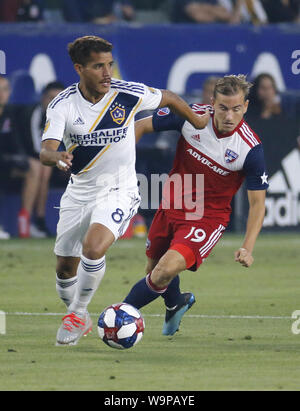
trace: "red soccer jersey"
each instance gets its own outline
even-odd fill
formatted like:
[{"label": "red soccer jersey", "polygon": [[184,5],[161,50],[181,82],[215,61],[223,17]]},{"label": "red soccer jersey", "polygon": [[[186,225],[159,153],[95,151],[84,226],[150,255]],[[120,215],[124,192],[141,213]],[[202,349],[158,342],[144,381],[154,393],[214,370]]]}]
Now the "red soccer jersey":
[{"label": "red soccer jersey", "polygon": [[[163,197],[160,207],[167,209],[169,214],[179,219],[189,219],[198,220],[204,217],[213,218],[221,224],[227,225],[231,211],[231,200],[246,177],[248,190],[259,190],[268,188],[263,151],[260,139],[243,119],[231,133],[221,135],[214,126],[214,116],[213,109],[209,105],[211,116],[208,125],[202,130],[195,129],[191,124],[175,115],[167,109],[158,109],[153,116],[153,126],[156,131],[171,130],[175,129],[181,132],[172,169],[163,190]],[[203,114],[207,106],[200,104],[193,104],[191,108],[199,114]],[[201,211],[199,203],[204,206]]]}]

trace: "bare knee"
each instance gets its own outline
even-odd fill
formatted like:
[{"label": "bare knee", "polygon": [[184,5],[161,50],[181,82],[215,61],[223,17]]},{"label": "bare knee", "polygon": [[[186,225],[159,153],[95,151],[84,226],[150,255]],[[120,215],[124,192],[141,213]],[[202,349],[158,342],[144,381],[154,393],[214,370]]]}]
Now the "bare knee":
[{"label": "bare knee", "polygon": [[94,223],[90,227],[83,241],[82,252],[83,256],[89,259],[93,260],[97,260],[103,257],[108,249],[115,240],[113,233],[109,229],[104,226],[100,224]]},{"label": "bare knee", "polygon": [[99,244],[84,242],[83,244],[82,253],[85,258],[92,260],[97,260],[103,258],[107,250],[107,248],[101,243],[97,243]]},{"label": "bare knee", "polygon": [[74,257],[65,257],[57,256],[57,259],[56,272],[59,279],[68,279],[73,277],[76,276],[78,264],[79,264],[80,258]]},{"label": "bare knee", "polygon": [[156,285],[159,288],[163,288],[167,286],[177,274],[177,272],[166,265],[164,264],[157,264],[151,274],[151,280],[155,286]]}]

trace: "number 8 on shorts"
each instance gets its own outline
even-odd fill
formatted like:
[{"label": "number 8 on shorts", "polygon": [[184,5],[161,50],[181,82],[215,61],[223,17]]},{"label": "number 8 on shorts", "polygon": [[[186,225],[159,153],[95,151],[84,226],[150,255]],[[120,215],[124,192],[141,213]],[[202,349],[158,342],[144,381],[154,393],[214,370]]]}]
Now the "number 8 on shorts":
[{"label": "number 8 on shorts", "polygon": [[114,222],[118,224],[120,224],[122,221],[124,214],[123,210],[119,208],[117,208],[116,211],[111,214],[111,216]]}]

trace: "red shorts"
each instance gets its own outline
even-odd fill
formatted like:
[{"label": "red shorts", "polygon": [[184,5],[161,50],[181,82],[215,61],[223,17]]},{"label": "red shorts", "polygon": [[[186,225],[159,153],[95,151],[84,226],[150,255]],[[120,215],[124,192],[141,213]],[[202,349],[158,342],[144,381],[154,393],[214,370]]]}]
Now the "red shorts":
[{"label": "red shorts", "polygon": [[184,256],[187,263],[187,269],[194,271],[198,269],[202,262],[210,253],[213,248],[221,237],[225,229],[223,225],[214,221],[210,218],[203,218],[199,221],[191,221],[179,220],[172,216],[168,215],[165,210],[160,209],[156,212],[149,231],[146,248],[146,254],[149,258],[158,260],[170,249],[174,249]]}]

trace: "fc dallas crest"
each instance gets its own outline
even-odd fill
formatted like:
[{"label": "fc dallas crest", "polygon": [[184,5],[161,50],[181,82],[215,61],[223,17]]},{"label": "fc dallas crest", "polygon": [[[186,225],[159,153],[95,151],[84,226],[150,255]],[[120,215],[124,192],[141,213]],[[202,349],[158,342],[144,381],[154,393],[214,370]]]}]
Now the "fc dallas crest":
[{"label": "fc dallas crest", "polygon": [[232,150],[230,149],[226,149],[225,155],[225,159],[226,163],[231,163],[236,160],[239,156],[239,155]]}]

